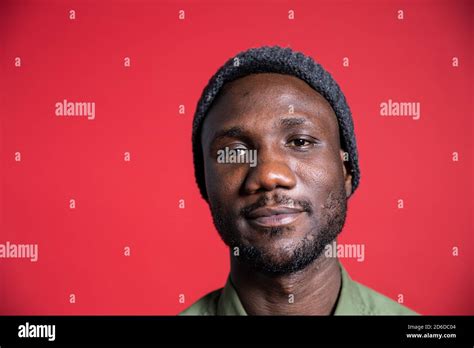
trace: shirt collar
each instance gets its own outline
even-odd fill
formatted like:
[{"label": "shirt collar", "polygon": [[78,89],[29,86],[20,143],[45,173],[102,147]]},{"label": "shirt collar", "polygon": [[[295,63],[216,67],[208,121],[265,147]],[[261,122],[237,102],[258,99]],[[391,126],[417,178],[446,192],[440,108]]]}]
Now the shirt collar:
[{"label": "shirt collar", "polygon": [[[334,312],[334,315],[345,315],[364,314],[366,310],[356,283],[351,278],[341,263],[339,261],[339,265],[341,270],[341,287],[340,291]],[[229,275],[218,302],[217,309],[217,315],[247,315],[247,314],[239,298],[236,290],[232,282],[230,274]]]}]

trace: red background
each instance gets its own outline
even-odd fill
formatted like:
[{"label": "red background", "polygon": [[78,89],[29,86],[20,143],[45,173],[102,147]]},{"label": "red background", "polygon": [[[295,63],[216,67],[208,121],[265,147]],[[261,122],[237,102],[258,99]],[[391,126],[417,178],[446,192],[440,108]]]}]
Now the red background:
[{"label": "red background", "polygon": [[[0,314],[177,314],[206,293],[223,285],[229,269],[228,253],[212,224],[207,205],[200,197],[194,181],[190,138],[192,117],[198,97],[211,75],[228,59],[241,50],[262,45],[286,45],[312,56],[333,74],[345,93],[353,112],[362,173],[360,188],[350,200],[348,218],[340,243],[365,243],[365,262],[342,259],[353,278],[395,299],[402,293],[407,306],[423,314],[474,314],[473,286],[472,111],[473,1],[365,1],[361,2],[265,1],[156,1],[4,1],[0,6],[1,81],[2,94],[0,243],[36,243],[40,246],[38,263],[23,259],[0,259]],[[55,103],[63,100],[96,102],[96,119],[55,117]],[[388,100],[421,102],[421,119],[379,116],[379,104]],[[123,67],[124,57],[131,57],[131,68]],[[131,246],[131,257],[123,256],[124,246]],[[180,8],[186,11],[186,20],[177,19]],[[405,209],[397,209],[397,199],[404,199]],[[288,20],[288,10],[295,10],[295,21]],[[122,160],[125,151],[131,152],[131,162]],[[76,210],[69,209],[69,199],[76,199]],[[350,67],[342,67],[343,56],[350,59]],[[21,57],[22,67],[14,67],[15,57]],[[459,67],[452,67],[452,57],[459,57]],[[459,162],[452,162],[452,152],[459,152]],[[76,10],[76,20],[69,20],[70,9]],[[16,151],[21,152],[21,163],[13,160]],[[404,20],[396,19],[399,9],[404,10]],[[179,104],[185,105],[185,116],[178,113]],[[459,257],[451,255],[454,246],[459,247]],[[71,294],[76,294],[76,304],[68,303]],[[185,209],[179,209],[178,200],[185,199]],[[186,303],[179,303],[179,294],[185,294]]]}]

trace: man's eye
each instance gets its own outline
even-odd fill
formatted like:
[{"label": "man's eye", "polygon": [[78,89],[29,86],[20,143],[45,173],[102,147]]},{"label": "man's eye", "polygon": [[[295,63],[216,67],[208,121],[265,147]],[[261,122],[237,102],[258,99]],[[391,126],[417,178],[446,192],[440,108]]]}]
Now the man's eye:
[{"label": "man's eye", "polygon": [[246,154],[247,150],[246,148],[238,147],[240,148],[235,148],[233,149],[235,152],[237,156],[242,156]]},{"label": "man's eye", "polygon": [[307,147],[315,143],[306,139],[300,138],[296,138],[298,139],[294,139],[289,142],[289,145],[295,147]]},{"label": "man's eye", "polygon": [[246,154],[248,150],[249,149],[245,146],[241,144],[234,144],[236,145],[231,145],[225,148],[221,149],[225,151],[226,148],[230,151],[233,151],[235,155],[240,156],[242,156]]}]

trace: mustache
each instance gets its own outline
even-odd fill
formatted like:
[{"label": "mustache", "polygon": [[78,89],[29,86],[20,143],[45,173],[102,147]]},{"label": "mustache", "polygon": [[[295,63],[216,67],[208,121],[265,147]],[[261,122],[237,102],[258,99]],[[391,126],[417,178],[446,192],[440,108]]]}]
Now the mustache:
[{"label": "mustache", "polygon": [[310,214],[313,213],[313,207],[310,201],[302,199],[295,199],[290,197],[286,195],[277,194],[272,196],[266,195],[262,196],[254,203],[244,207],[240,211],[241,216],[248,217],[251,211],[255,210],[255,209],[271,205],[283,205],[290,206],[294,208],[298,208]]}]

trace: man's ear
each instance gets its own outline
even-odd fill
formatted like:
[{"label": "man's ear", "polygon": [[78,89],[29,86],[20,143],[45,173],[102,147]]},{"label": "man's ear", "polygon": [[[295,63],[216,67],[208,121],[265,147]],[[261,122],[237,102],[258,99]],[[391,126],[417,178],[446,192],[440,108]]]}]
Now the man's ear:
[{"label": "man's ear", "polygon": [[352,176],[347,169],[349,157],[349,154],[341,149],[340,150],[340,154],[342,162],[344,177],[344,182],[346,194],[347,199],[352,193]]}]

